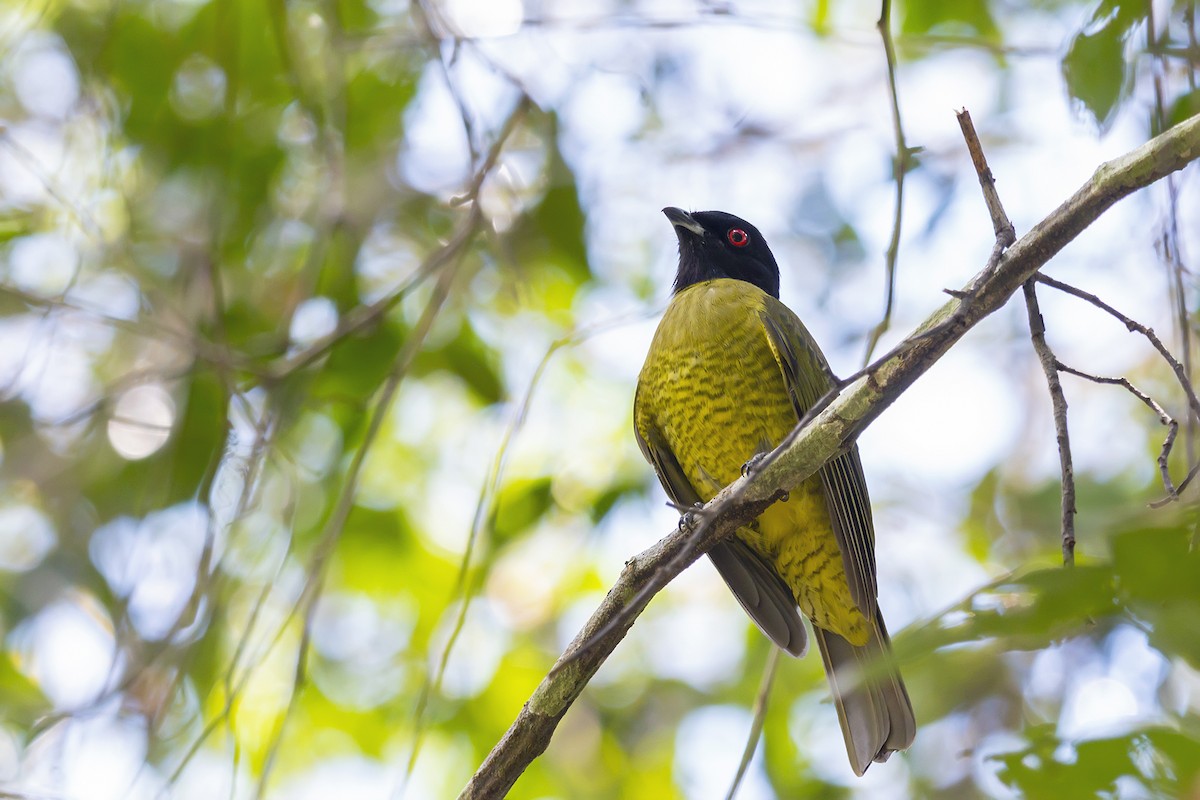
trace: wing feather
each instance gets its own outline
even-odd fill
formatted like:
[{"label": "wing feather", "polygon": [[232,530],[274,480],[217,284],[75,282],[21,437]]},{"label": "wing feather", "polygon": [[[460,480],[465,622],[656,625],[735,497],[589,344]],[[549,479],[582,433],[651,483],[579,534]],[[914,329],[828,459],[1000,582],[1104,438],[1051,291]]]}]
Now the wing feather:
[{"label": "wing feather", "polygon": [[[782,649],[798,658],[806,653],[808,643],[807,634],[792,592],[774,569],[738,537],[730,537],[709,550],[709,557],[741,606],[762,631]],[[678,506],[695,505],[700,499],[671,450],[653,425],[643,424],[637,411],[640,399],[640,388],[635,400],[635,436],[643,454],[653,467],[665,491]]]},{"label": "wing feather", "polygon": [[[867,618],[873,619],[877,608],[877,589],[873,523],[870,513],[870,503],[857,446],[853,444],[849,451],[832,459],[819,472],[833,529],[840,548],[852,598]],[[789,391],[798,420],[831,388],[834,379],[827,362],[809,333],[793,312],[780,302],[768,296],[760,316]]]}]

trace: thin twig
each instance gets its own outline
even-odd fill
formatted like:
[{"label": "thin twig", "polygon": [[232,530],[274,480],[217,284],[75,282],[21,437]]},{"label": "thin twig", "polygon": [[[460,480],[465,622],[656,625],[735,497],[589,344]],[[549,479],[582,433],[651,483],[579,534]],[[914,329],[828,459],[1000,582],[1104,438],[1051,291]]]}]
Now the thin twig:
[{"label": "thin twig", "polygon": [[[311,558],[300,599],[281,627],[286,627],[299,610],[303,610],[304,630],[297,657],[298,662],[288,705],[272,739],[269,752],[277,749],[296,706],[297,698],[306,682],[305,663],[311,641],[310,632],[316,603],[323,591],[328,566],[352,509],[357,492],[358,479],[366,458],[391,407],[394,396],[420,350],[448,296],[462,258],[461,254],[459,259],[442,272],[424,311],[398,354],[392,370],[380,391],[366,432],[348,467],[339,500],[328,520]],[[258,798],[265,795],[272,759],[268,758],[258,783]],[[472,209],[472,224],[477,226],[482,217],[476,204]]]},{"label": "thin twig", "polygon": [[897,262],[902,223],[904,182],[911,160],[901,119],[896,78],[896,58],[890,23],[891,0],[882,0],[880,17],[877,26],[884,48],[888,77],[889,92],[896,148],[896,155],[894,160],[895,202],[892,232],[886,254],[886,290],[885,307],[882,319],[870,333],[863,361],[864,366],[869,363],[880,338],[889,329],[894,303]]},{"label": "thin twig", "polygon": [[995,186],[994,176],[989,166],[968,110],[963,107],[956,115],[980,183],[985,202],[992,220],[995,238],[1003,249],[1011,245],[1016,240],[1015,229],[1004,209]]},{"label": "thin twig", "polygon": [[[198,753],[203,744],[223,722],[229,726],[232,740],[237,743],[237,737],[232,735],[232,717],[234,704],[266,657],[282,641],[287,630],[286,626],[280,626],[266,643],[261,652],[262,659],[247,666],[245,670],[235,677],[240,661],[240,656],[248,651],[250,640],[259,615],[275,585],[268,581],[262,588],[252,609],[252,614],[247,620],[244,634],[239,638],[234,656],[225,672],[224,681],[225,694],[220,712],[210,719],[192,741],[161,788],[157,798],[168,797],[187,766]],[[287,564],[286,559],[281,559],[276,572],[276,578]]]},{"label": "thin twig", "polygon": [[[102,227],[89,213],[66,196],[66,191],[42,164],[35,154],[18,141],[5,126],[0,125],[0,147],[7,147],[14,156],[39,182],[48,195],[62,207],[81,230],[98,243],[103,243],[105,239]],[[74,285],[79,276],[78,268],[70,279],[70,285]]]},{"label": "thin twig", "polygon": [[[482,487],[467,544],[461,562],[452,597],[462,596],[462,600],[452,630],[431,678],[427,676],[417,700],[412,745],[403,775],[392,795],[397,798],[402,797],[421,750],[426,713],[429,701],[439,691],[452,649],[465,622],[470,596],[467,586],[470,564],[478,534],[483,509],[490,495],[494,493],[493,479],[498,484],[508,443],[523,422],[533,388],[540,374],[539,368],[521,409],[507,431],[492,466],[491,476]],[[531,98],[525,93],[510,115],[503,128],[462,196],[454,199],[451,204],[472,203],[472,212],[479,212],[478,194],[486,177],[497,163],[505,143],[519,122],[533,107]],[[436,38],[427,16],[425,22],[428,36]],[[468,124],[464,115],[464,125]]]},{"label": "thin twig", "polygon": [[[591,16],[575,15],[570,16],[527,14],[521,21],[522,30],[546,30],[598,35],[610,31],[670,31],[684,28],[693,30],[699,26],[720,26],[726,29],[731,25],[750,30],[789,31],[811,33],[811,25],[798,14],[777,13],[731,14],[726,8],[696,8],[686,13],[658,17],[635,13],[605,11]],[[1056,58],[1062,55],[1059,47],[1037,44],[1007,44],[978,36],[930,33],[902,33],[893,39],[905,49],[925,54],[935,50],[970,49],[1002,57],[1033,58]],[[403,52],[422,45],[423,33],[408,25],[372,28],[370,33],[347,36],[343,46],[358,52]],[[865,49],[878,47],[877,40],[855,30],[822,32],[822,39],[840,45]],[[1187,48],[1162,48],[1165,52],[1180,58],[1199,57],[1200,47]],[[471,37],[454,30],[453,37],[466,46],[488,41],[487,36]]]},{"label": "thin twig", "polygon": [[1200,415],[1200,400],[1187,372],[1182,365],[1170,352],[1152,329],[1128,317],[1094,295],[1040,273],[1034,277],[1037,281],[1086,301],[1116,318],[1131,332],[1135,332],[1144,336],[1170,366],[1186,396],[1191,413]]},{"label": "thin twig", "polygon": [[[444,300],[458,263],[481,226],[483,218],[479,203],[473,203],[452,238],[424,261],[419,276],[377,303],[363,307],[360,314],[346,320],[339,328],[304,351],[284,360],[273,362],[264,373],[266,380],[279,379],[312,362],[348,334],[365,326],[394,306],[419,279],[444,267],[425,312],[407,339],[393,370],[383,388],[368,430],[347,471],[347,478],[337,507],[327,523],[321,539],[315,550],[300,599],[267,645],[268,652],[276,646],[298,612],[304,609],[305,629],[309,629],[309,616],[324,580],[324,569],[351,508],[358,475],[368,450],[401,379],[411,365],[432,323]],[[252,669],[248,669],[234,685],[234,691],[228,693],[223,711],[206,725],[168,781],[168,786],[177,779],[186,763],[223,718],[227,719],[232,709],[233,699],[250,676]],[[494,147],[467,189],[470,194],[476,194],[487,170],[494,166],[499,154],[498,147]],[[503,135],[510,133],[516,121],[530,106],[526,100],[516,106]],[[293,703],[289,698],[288,711],[276,732],[273,747],[277,745]],[[259,780],[259,792],[265,789],[268,770]],[[264,601],[271,588],[267,585],[260,600]],[[297,657],[304,660],[307,650],[307,644]],[[303,679],[305,673],[299,667],[295,677]],[[292,698],[296,695],[298,687],[294,682]]]},{"label": "thin twig", "polygon": [[[264,381],[269,383],[278,381],[314,362],[346,337],[374,323],[395,306],[415,287],[462,252],[478,232],[479,224],[461,224],[450,240],[428,257],[418,268],[410,280],[373,303],[358,307],[344,316],[335,329],[303,350],[272,362],[263,370]],[[518,124],[533,107],[532,100],[524,94],[514,108],[486,157],[472,178],[464,194],[451,200],[453,205],[463,205],[476,199],[485,179],[497,163],[505,143]],[[471,220],[480,213],[476,207],[471,209]]]},{"label": "thin twig", "polygon": [[[1044,321],[1039,311],[1033,280],[1027,280],[1022,286],[1027,309],[1032,343],[1045,373],[1052,402],[1061,473],[1061,542],[1064,566],[1074,566],[1075,533],[1074,526],[1076,510],[1074,477],[1067,422],[1067,404],[1061,385],[1057,368],[1058,362],[1046,341]],[[995,185],[995,181],[968,111],[964,109],[955,113],[980,183],[982,192],[993,226],[995,241],[987,269],[998,270],[1003,251],[1015,241],[1015,229],[1004,209]]]},{"label": "thin twig", "polygon": [[1200,471],[1200,463],[1193,466],[1185,477],[1176,488],[1175,494],[1160,499],[1149,504],[1151,508],[1159,508],[1177,500],[1180,495],[1188,486]]},{"label": "thin twig", "polygon": [[1171,480],[1168,467],[1169,457],[1178,432],[1178,423],[1154,399],[1131,383],[1127,378],[1098,376],[1075,369],[1056,359],[1056,367],[1059,372],[1064,372],[1098,384],[1115,385],[1122,386],[1146,405],[1157,415],[1160,421],[1168,430],[1157,461],[1163,484],[1168,496],[1165,501],[1177,499],[1177,490]]},{"label": "thin twig", "polygon": [[[980,184],[982,193],[992,222],[995,239],[988,261],[981,275],[985,276],[990,274],[998,268],[1005,250],[1013,244],[1016,238],[1015,229],[1004,209],[995,186],[995,180],[988,163],[968,110],[965,108],[955,113]],[[945,290],[952,295],[962,297],[961,293],[957,295],[949,290]]]},{"label": "thin twig", "polygon": [[[1044,321],[1039,311],[1033,280],[1040,280],[1044,277],[1038,274],[1023,286],[1027,306],[1032,341],[1046,376],[1054,410],[1054,420],[1059,448],[1062,491],[1062,520],[1061,533],[1064,564],[1070,566],[1074,561],[1075,488],[1066,417],[1067,404],[1058,374],[1064,371],[1096,382],[1122,385],[1154,410],[1168,430],[1158,458],[1159,469],[1169,500],[1178,496],[1169,476],[1169,458],[1179,426],[1155,401],[1123,378],[1102,378],[1068,367],[1056,358],[1046,342]],[[994,180],[968,111],[964,108],[957,116],[980,182],[986,205],[992,220],[996,241],[988,269],[996,269],[1004,249],[1015,240],[1015,230],[1001,203]],[[1127,325],[1133,321],[1123,318]]]},{"label": "thin twig", "polygon": [[[458,611],[450,634],[440,654],[436,668],[424,681],[416,705],[413,726],[413,742],[402,779],[392,796],[396,800],[402,799],[420,753],[429,702],[440,690],[451,654],[463,627],[472,596],[468,579],[473,555],[485,533],[493,530],[497,511],[496,499],[512,443],[524,424],[536,390],[553,356],[562,349],[579,344],[598,334],[646,317],[649,311],[638,311],[577,330],[552,342],[535,369],[501,439],[487,476],[483,482],[451,597],[451,602],[458,602]],[[472,585],[478,586],[483,576]]]},{"label": "thin twig", "polygon": [[266,795],[267,787],[281,747],[286,726],[294,714],[304,689],[308,683],[307,656],[311,646],[311,618],[315,604],[309,604],[298,648],[291,690],[287,706],[277,722],[275,730],[269,742],[256,786],[255,795],[256,800],[262,800]]},{"label": "thin twig", "polygon": [[[1175,319],[1181,346],[1181,368],[1186,375],[1192,375],[1192,330],[1191,319],[1187,306],[1187,294],[1184,278],[1185,269],[1179,245],[1178,206],[1178,189],[1169,175],[1167,183],[1170,206],[1168,228],[1164,232],[1164,251],[1170,272],[1171,290]],[[1198,432],[1197,427],[1200,422],[1200,413],[1193,411],[1185,416],[1186,434],[1185,439],[1188,464],[1198,463],[1196,449]]]},{"label": "thin twig", "polygon": [[[1027,309],[1031,339],[1046,377],[1053,408],[1053,415],[1060,460],[1061,486],[1061,545],[1064,567],[1074,565],[1076,496],[1067,420],[1067,403],[1061,385],[1057,368],[1058,362],[1046,341],[1044,321],[1040,312],[1033,282],[1030,278],[1022,286]],[[964,107],[956,116],[979,180],[982,192],[993,226],[995,241],[987,270],[998,270],[1004,250],[1015,241],[1015,229],[1005,211],[995,186],[995,181],[969,113]]]},{"label": "thin twig", "polygon": [[757,747],[764,726],[770,693],[782,650],[773,644],[769,650],[754,705],[754,714],[751,726],[738,768],[727,794],[725,800],[733,800],[747,771]]},{"label": "thin twig", "polygon": [[[82,305],[73,299],[69,299],[66,292],[60,292],[54,295],[42,295],[27,291],[11,284],[0,283],[0,295],[5,295],[25,304],[45,309],[66,311],[89,316],[114,328],[138,335],[152,337],[168,336],[179,339],[183,344],[190,344],[189,334],[184,334],[168,326],[142,320],[135,321],[121,317],[111,315],[103,310]],[[142,328],[150,328],[149,333]]]},{"label": "thin twig", "polygon": [[[410,8],[432,52],[432,59],[439,65],[441,74],[447,88],[458,110],[469,153],[471,163],[475,163],[478,159],[475,128],[466,100],[460,88],[453,79],[451,65],[443,55],[442,50],[443,37],[437,28],[449,31],[450,27],[442,20],[440,11],[429,4],[428,0],[417,0]],[[453,44],[455,54],[460,44],[458,37],[447,36]]]},{"label": "thin twig", "polygon": [[[316,601],[322,591],[325,575],[325,568],[351,510],[357,487],[357,479],[367,452],[391,406],[391,400],[419,351],[446,299],[467,245],[478,231],[483,221],[483,211],[478,201],[478,193],[484,181],[497,162],[508,137],[532,106],[529,96],[523,96],[510,114],[501,132],[473,176],[464,198],[471,201],[468,217],[453,241],[440,251],[441,263],[454,259],[442,272],[424,312],[407,339],[382,390],[366,434],[347,471],[346,482],[335,513],[331,516],[313,558],[299,606],[304,608],[305,632],[298,655],[299,662],[288,708],[272,741],[271,752],[275,750],[281,742],[285,725],[291,716],[306,675],[303,663],[307,656],[311,623]],[[267,760],[258,784],[260,798],[265,791],[273,758]]]},{"label": "thin twig", "polygon": [[1188,42],[1189,49],[1197,56],[1190,60],[1188,66],[1188,83],[1190,90],[1194,91],[1198,88],[1197,73],[1197,66],[1200,62],[1200,39],[1197,34],[1197,21],[1196,6],[1194,0],[1189,0],[1184,12],[1184,18],[1187,28]]},{"label": "thin twig", "polygon": [[[1191,353],[1192,334],[1184,278],[1184,267],[1179,241],[1179,217],[1178,190],[1172,175],[1165,180],[1168,200],[1167,218],[1161,233],[1161,253],[1168,271],[1169,291],[1181,348],[1181,364],[1187,376],[1192,374]],[[1158,51],[1153,60],[1153,77],[1154,103],[1152,129],[1155,133],[1165,130],[1168,124],[1165,96],[1165,77],[1169,72],[1165,54]],[[1147,3],[1146,47],[1148,52],[1157,52],[1160,42],[1171,40],[1169,13],[1160,36],[1157,30],[1153,3]],[[1187,461],[1189,465],[1196,463],[1196,442],[1198,414],[1188,413],[1185,417],[1185,437]],[[1194,28],[1189,23],[1189,36],[1195,36]],[[1185,24],[1189,14],[1185,11]]]},{"label": "thin twig", "polygon": [[1023,285],[1032,342],[1045,375],[1052,403],[1054,423],[1059,454],[1061,475],[1061,544],[1064,567],[1074,566],[1075,530],[1074,524],[1076,512],[1074,475],[1067,420],[1067,402],[1061,386],[1058,370],[1059,363],[1046,342],[1044,321],[1039,309],[1034,281],[1030,279]]}]

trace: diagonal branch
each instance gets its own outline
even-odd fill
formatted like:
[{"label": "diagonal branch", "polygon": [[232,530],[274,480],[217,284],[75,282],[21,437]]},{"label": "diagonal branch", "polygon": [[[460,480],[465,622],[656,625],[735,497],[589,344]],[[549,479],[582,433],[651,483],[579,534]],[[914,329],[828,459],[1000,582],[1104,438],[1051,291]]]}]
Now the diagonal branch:
[{"label": "diagonal branch", "polygon": [[[516,719],[460,794],[460,799],[503,797],[528,765],[545,750],[559,721],[633,623],[634,615],[592,640],[636,596],[635,613],[648,604],[651,595],[638,596],[645,586],[670,579],[739,526],[755,518],[780,495],[800,485],[831,457],[848,449],[855,438],[978,322],[1004,305],[1018,288],[1091,223],[1119,200],[1200,158],[1200,117],[1193,117],[1122,157],[1099,166],[1091,180],[1005,252],[992,268],[978,274],[925,322],[920,329],[850,383],[812,421],[773,452],[774,458],[764,467],[732,483],[707,504],[697,529],[675,531],[628,562],[620,577],[558,662],[565,665],[546,677],[520,711]],[[573,654],[587,643],[586,653],[578,657]]]}]

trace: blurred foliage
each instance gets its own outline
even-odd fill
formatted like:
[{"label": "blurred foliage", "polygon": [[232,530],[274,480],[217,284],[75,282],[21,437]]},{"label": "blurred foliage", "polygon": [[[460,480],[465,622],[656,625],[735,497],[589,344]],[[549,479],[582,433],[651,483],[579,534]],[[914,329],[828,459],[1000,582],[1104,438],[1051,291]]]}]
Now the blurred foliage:
[{"label": "blurred foliage", "polygon": [[1003,766],[999,774],[1004,782],[1031,800],[1046,798],[1090,798],[1108,795],[1121,796],[1122,792],[1148,792],[1157,797],[1191,797],[1200,787],[1200,740],[1175,730],[1156,728],[1141,729],[1124,736],[1086,741],[1073,746],[1060,740],[1054,734],[1052,725],[1029,729],[1028,734],[1033,741],[1027,749],[998,757]]},{"label": "blurred foliage", "polygon": [[901,639],[910,657],[970,641],[1003,640],[1010,649],[1035,650],[1088,627],[1108,623],[1109,618],[1121,619],[1146,630],[1151,641],[1161,652],[1175,654],[1200,669],[1200,613],[1200,598],[1194,590],[1200,580],[1200,555],[1192,546],[1190,530],[1172,527],[1158,530],[1133,530],[1120,533],[1111,540],[1112,559],[1071,569],[1047,568],[1008,578],[975,593],[958,608]]},{"label": "blurred foliage", "polygon": [[941,34],[979,37],[982,41],[994,41],[1001,35],[987,0],[969,0],[965,2],[953,0],[935,0],[931,2],[904,3],[901,31],[906,34]]},{"label": "blurred foliage", "polygon": [[[461,30],[491,18],[469,3],[160,1],[16,3],[0,7],[0,720],[0,795],[151,797],[453,796],[505,729],[625,559],[650,542],[622,536],[661,499],[629,435],[630,376],[643,354],[593,342],[580,330],[653,312],[655,252],[624,213],[600,235],[592,221],[622,199],[600,195],[594,174],[633,171],[631,192],[649,195],[661,180],[632,154],[648,145],[659,163],[696,172],[751,142],[817,162],[829,151],[743,116],[720,81],[675,49],[691,28],[739,24],[740,7],[702,3],[678,26],[635,3],[593,22],[600,35],[619,30],[622,56],[643,59],[633,114],[592,84],[615,70],[612,61],[567,66],[519,43],[511,70],[497,53],[508,35]],[[954,547],[987,583],[951,608],[895,635],[922,728],[915,748],[885,781],[849,784],[818,659],[780,669],[747,797],[983,797],[1200,796],[1200,577],[1193,502],[1149,513],[1152,480],[1081,473],[1079,498],[1089,551],[1072,571],[1051,567],[1057,548],[1058,482],[1026,478],[1001,462],[965,491]],[[767,647],[726,598],[690,584],[653,605],[513,793],[517,797],[640,798],[724,794],[682,751],[692,730],[733,754],[745,735],[703,719],[748,721]],[[985,0],[904,3],[895,16],[901,73],[946,54],[986,52],[1001,82],[1016,80],[1021,36],[1048,19],[1081,21],[1056,57],[1066,98],[1101,130],[1152,105],[1145,134],[1198,112],[1194,4],[1174,3],[1168,19],[1151,20],[1147,3],[1059,0],[1022,7]],[[793,181],[793,226],[827,279],[850,278],[876,255],[859,213],[824,165]],[[1160,669],[1121,730],[1081,733],[1059,723],[1076,687],[1112,667],[1129,636]],[[873,23],[874,8],[822,1],[776,8],[809,46],[852,39]],[[910,165],[940,193],[925,237],[939,235],[957,184],[936,148]],[[692,625],[714,663],[695,663],[668,633]],[[526,4],[527,30],[555,32],[557,4]],[[680,93],[715,86],[723,95],[678,111]],[[771,178],[758,162],[736,179],[765,190]],[[856,94],[836,100],[859,117],[866,102]]]},{"label": "blurred foliage", "polygon": [[1076,35],[1063,60],[1063,72],[1070,95],[1088,110],[1101,128],[1107,128],[1130,88],[1131,62],[1124,57],[1128,41],[1136,25],[1145,22],[1147,8],[1146,4],[1116,1],[1100,3],[1087,27]]}]

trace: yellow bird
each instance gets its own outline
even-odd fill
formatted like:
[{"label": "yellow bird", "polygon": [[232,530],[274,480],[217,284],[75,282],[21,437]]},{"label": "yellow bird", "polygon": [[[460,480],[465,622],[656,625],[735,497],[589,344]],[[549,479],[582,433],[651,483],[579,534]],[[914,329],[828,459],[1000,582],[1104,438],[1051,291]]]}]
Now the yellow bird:
[{"label": "yellow bird", "polygon": [[[639,379],[634,406],[635,432],[639,446],[674,503],[685,506],[707,501],[738,477],[745,462],[774,448],[834,383],[828,363],[799,318],[778,299],[780,275],[776,261],[757,228],[740,218],[718,211],[688,213],[670,206],[662,211],[674,226],[680,247],[673,297],[657,329]],[[807,636],[797,606],[811,622],[831,686],[852,769],[861,776],[872,761],[885,761],[893,751],[907,749],[915,735],[915,719],[904,684],[891,656],[890,642],[878,604],[871,510],[857,446],[831,461],[796,490],[709,552],[710,558],[746,612],[778,647],[799,658],[807,651]]]}]

